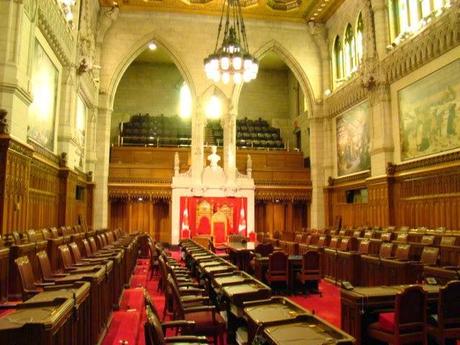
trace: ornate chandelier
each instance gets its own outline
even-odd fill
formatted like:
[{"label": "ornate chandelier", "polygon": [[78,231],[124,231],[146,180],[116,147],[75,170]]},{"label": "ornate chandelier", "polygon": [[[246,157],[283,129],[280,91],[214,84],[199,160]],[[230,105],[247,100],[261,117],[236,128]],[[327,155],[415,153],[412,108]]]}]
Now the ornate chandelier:
[{"label": "ornate chandelier", "polygon": [[[257,59],[250,55],[247,41],[246,32],[239,0],[224,0],[223,5],[214,52],[207,57],[204,61],[205,70],[207,77],[215,82],[221,81],[226,84],[232,81],[236,84],[243,82],[248,82],[256,78],[258,70],[258,63]],[[226,18],[221,46],[218,48],[222,29],[224,15]]]}]

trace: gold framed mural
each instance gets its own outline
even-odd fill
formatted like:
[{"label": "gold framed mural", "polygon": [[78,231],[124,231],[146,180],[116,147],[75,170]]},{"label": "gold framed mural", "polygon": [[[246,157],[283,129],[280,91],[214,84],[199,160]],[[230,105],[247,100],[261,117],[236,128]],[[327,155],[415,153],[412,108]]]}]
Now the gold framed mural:
[{"label": "gold framed mural", "polygon": [[370,144],[369,123],[369,106],[367,101],[359,104],[342,114],[336,117],[336,138],[337,160],[337,175],[342,176],[365,171],[370,169],[370,157],[369,148]]},{"label": "gold framed mural", "polygon": [[397,91],[399,119],[401,160],[403,161],[453,150],[460,147],[460,58],[413,83]]},{"label": "gold framed mural", "polygon": [[55,124],[57,103],[58,83],[59,74],[58,70],[37,39],[35,41],[35,46],[31,82],[32,97],[33,101],[30,107],[28,122],[28,137],[42,146],[54,152],[55,140]]}]

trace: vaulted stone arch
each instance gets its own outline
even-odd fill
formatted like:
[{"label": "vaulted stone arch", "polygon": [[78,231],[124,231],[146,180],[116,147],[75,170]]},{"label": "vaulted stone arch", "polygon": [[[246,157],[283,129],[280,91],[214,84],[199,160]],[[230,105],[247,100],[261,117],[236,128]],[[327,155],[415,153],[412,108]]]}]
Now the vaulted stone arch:
[{"label": "vaulted stone arch", "polygon": [[[287,49],[276,40],[271,40],[259,48],[254,54],[259,61],[269,52],[273,52],[278,55],[283,62],[287,65],[297,79],[304,94],[307,98],[308,102],[309,116],[311,116],[311,112],[315,99],[313,90],[309,80],[305,72],[302,68],[297,60],[291,55]],[[232,96],[232,102],[234,109],[238,109],[238,105],[242,89],[244,83],[239,85],[235,86]]]}]

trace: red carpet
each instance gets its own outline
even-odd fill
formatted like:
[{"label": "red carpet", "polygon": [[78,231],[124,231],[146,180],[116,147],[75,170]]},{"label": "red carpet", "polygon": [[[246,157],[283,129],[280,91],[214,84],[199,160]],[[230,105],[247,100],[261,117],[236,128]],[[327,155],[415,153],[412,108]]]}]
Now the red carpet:
[{"label": "red carpet", "polygon": [[323,280],[318,287],[322,293],[322,297],[318,294],[312,294],[307,296],[303,295],[297,295],[289,298],[294,302],[311,311],[323,319],[340,328],[341,316],[340,289],[334,285]]},{"label": "red carpet", "polygon": [[138,344],[139,330],[139,326],[141,323],[141,312],[132,310],[128,311],[117,311],[113,313],[112,321],[111,322],[110,327],[102,344],[104,345],[115,344],[119,345],[121,341],[125,340],[128,341],[128,344]]}]

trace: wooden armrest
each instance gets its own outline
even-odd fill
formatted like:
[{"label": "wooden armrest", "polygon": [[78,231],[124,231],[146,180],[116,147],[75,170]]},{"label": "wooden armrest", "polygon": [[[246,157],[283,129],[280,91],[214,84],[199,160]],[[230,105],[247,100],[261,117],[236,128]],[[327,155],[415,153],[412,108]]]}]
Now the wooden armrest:
[{"label": "wooden armrest", "polygon": [[443,266],[442,268],[444,269],[451,270],[460,270],[460,266]]},{"label": "wooden armrest", "polygon": [[205,290],[201,288],[196,288],[192,286],[193,287],[183,287],[179,288],[179,292],[181,293],[188,292],[200,293],[199,294],[204,292]]},{"label": "wooden armrest", "polygon": [[194,327],[195,323],[195,321],[179,320],[174,320],[172,321],[163,322],[162,324],[162,328],[166,334],[166,330],[170,328],[185,328],[187,327],[191,329]]},{"label": "wooden armrest", "polygon": [[184,307],[184,314],[197,312],[204,311],[210,311],[215,312],[216,309],[215,306],[207,305],[202,305],[202,306]]},{"label": "wooden armrest", "polygon": [[46,291],[51,291],[65,289],[69,289],[74,288],[76,287],[72,284],[54,284],[56,285],[45,286],[44,289]]},{"label": "wooden armrest", "polygon": [[195,296],[191,295],[195,298],[188,300],[184,298],[181,298],[181,303],[187,304],[187,303],[204,302],[209,302],[209,297],[207,296]]},{"label": "wooden armrest", "polygon": [[69,274],[65,273],[54,273],[53,275],[52,273],[52,278],[60,278],[69,276]]},{"label": "wooden armrest", "polygon": [[165,343],[188,343],[197,344],[195,343],[204,344],[208,344],[206,337],[200,336],[172,336],[170,337],[165,337],[164,339]]},{"label": "wooden armrest", "polygon": [[36,282],[35,281],[34,286],[41,287],[51,286],[55,285],[54,282]]},{"label": "wooden armrest", "polygon": [[177,287],[180,288],[188,288],[186,287],[195,288],[200,288],[200,286],[195,282],[191,280],[177,280],[176,283]]}]

